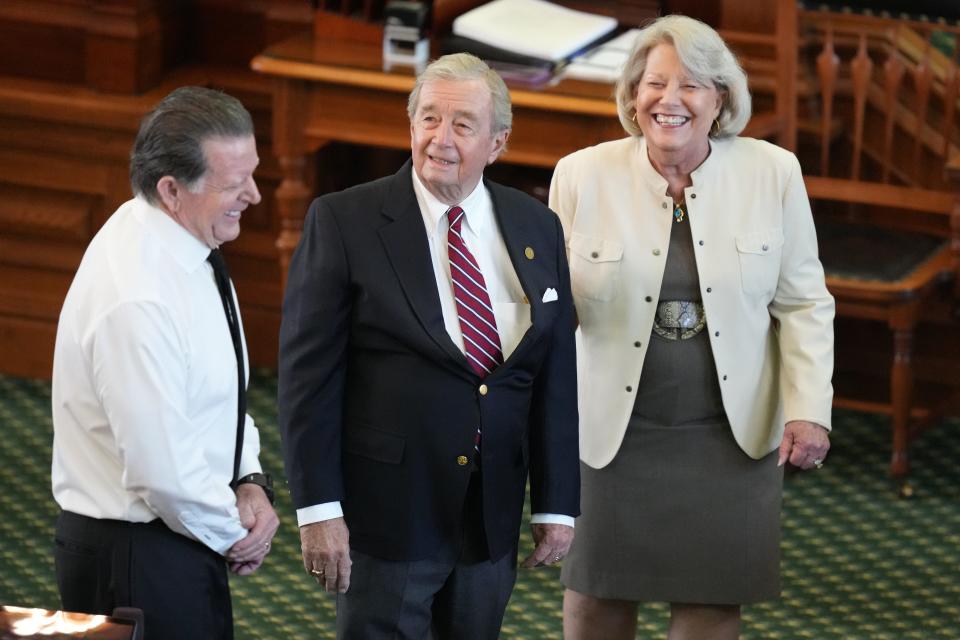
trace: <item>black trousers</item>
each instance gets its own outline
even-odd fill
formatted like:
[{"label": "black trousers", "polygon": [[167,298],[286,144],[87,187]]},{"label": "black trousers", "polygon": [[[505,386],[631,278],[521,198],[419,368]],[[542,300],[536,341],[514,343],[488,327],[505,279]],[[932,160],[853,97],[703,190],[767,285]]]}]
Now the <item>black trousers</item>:
[{"label": "black trousers", "polygon": [[94,614],[110,614],[115,607],[137,607],[144,611],[144,640],[189,639],[203,640],[214,639],[229,640],[233,638],[232,611],[226,565],[223,557],[202,544],[172,531],[158,519],[148,523],[134,523],[112,520],[99,520],[63,510],[57,520],[54,553],[58,586],[64,610]]},{"label": "black trousers", "polygon": [[412,561],[390,561],[352,550],[351,585],[347,593],[337,595],[337,639],[345,640],[496,640],[516,578],[517,549],[496,560],[490,560],[483,528],[480,471],[473,473],[464,506],[463,526],[460,538],[438,549],[432,558]]}]

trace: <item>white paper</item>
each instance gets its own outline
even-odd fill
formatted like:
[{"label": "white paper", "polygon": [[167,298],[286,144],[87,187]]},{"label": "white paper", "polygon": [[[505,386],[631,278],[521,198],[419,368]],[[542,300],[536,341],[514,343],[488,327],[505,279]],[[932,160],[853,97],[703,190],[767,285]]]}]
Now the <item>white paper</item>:
[{"label": "white paper", "polygon": [[628,58],[633,49],[639,30],[633,29],[574,58],[563,70],[563,77],[612,83],[617,81]]},{"label": "white paper", "polygon": [[542,0],[494,0],[463,14],[454,20],[452,30],[455,35],[473,39],[489,45],[524,55],[557,61],[564,60],[617,27],[615,18],[573,10]]}]

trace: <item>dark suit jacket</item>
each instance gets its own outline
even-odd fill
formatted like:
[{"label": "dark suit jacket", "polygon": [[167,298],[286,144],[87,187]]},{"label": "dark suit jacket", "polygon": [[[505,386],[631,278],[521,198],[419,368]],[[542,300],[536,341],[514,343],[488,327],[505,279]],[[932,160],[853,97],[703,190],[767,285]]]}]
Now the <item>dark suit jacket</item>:
[{"label": "dark suit jacket", "polygon": [[[381,558],[399,560],[425,559],[459,538],[464,499],[471,472],[476,428],[482,426],[481,480],[485,530],[492,560],[516,549],[528,471],[534,512],[579,515],[579,477],[574,330],[575,322],[561,225],[554,213],[524,193],[486,181],[503,239],[531,307],[532,325],[505,363],[482,381],[488,393],[480,393],[481,382],[445,329],[429,247],[408,161],[396,175],[315,199],[306,216],[302,239],[291,261],[280,336],[279,381],[279,417],[287,475],[295,508],[341,500],[354,549]],[[558,302],[540,302],[549,286],[558,291]]]}]

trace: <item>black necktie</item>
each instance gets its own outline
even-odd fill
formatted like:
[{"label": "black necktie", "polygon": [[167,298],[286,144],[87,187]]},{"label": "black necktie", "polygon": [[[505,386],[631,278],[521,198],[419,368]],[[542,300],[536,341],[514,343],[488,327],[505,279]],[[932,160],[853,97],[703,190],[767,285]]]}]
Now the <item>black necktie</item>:
[{"label": "black necktie", "polygon": [[238,476],[242,448],[246,411],[245,371],[240,328],[238,317],[230,284],[230,277],[224,257],[219,249],[213,249],[206,259],[211,263],[232,339],[236,358],[238,387],[236,440],[232,480],[230,485],[234,487]]}]

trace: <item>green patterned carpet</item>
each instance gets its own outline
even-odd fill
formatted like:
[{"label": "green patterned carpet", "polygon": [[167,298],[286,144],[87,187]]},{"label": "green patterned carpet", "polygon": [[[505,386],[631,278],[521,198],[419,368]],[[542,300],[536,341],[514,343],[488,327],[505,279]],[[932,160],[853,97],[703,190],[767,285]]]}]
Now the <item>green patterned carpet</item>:
[{"label": "green patterned carpet", "polygon": [[[822,639],[908,640],[960,639],[960,420],[953,420],[927,432],[914,447],[914,499],[898,500],[886,475],[889,428],[883,418],[848,412],[837,413],[833,449],[827,465],[819,472],[789,475],[785,485],[783,562],[784,588],[781,602],[745,608],[744,640],[809,638]],[[48,383],[0,376],[0,585],[0,603],[59,608],[50,550],[56,507],[49,490],[51,430]],[[334,600],[320,592],[302,570],[295,519],[287,496],[281,492],[278,502],[282,525],[266,565],[253,577],[233,579],[237,639],[333,638]],[[561,638],[561,591],[556,567],[521,572],[504,624],[502,638]],[[275,377],[259,370],[251,387],[250,410],[261,430],[264,466],[278,476],[283,476],[275,408]],[[661,605],[648,605],[641,609],[638,638],[665,637],[668,610]],[[529,552],[528,531],[524,531],[522,554]]]}]

